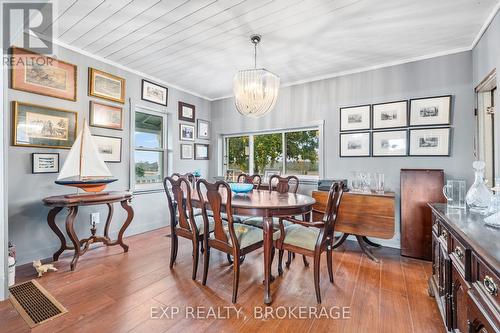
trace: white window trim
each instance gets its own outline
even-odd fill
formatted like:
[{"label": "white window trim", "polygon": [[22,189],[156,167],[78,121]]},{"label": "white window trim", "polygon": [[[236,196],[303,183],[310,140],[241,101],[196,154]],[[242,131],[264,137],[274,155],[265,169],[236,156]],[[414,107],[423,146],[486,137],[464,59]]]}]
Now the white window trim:
[{"label": "white window trim", "polygon": [[[319,163],[318,161],[319,172],[319,176],[303,176],[297,175],[302,183],[314,182],[315,184],[318,179],[324,178],[325,163],[324,154],[324,120],[319,121],[306,124],[300,126],[272,129],[268,129],[245,132],[239,132],[224,134],[221,135],[222,147],[222,157],[218,161],[221,165],[220,172],[223,173],[219,176],[224,176],[224,164],[227,157],[227,151],[226,138],[245,136],[249,136],[249,148],[250,156],[253,156],[254,149],[253,138],[256,135],[279,133],[284,133],[300,131],[315,130],[319,130],[319,142],[318,153]],[[253,158],[249,158],[249,169],[247,172],[251,173],[254,168],[253,162]],[[285,136],[283,136],[283,150],[286,157],[286,149]],[[285,163],[282,163],[282,174],[285,174]]]},{"label": "white window trim", "polygon": [[143,184],[136,184],[135,175],[135,149],[136,151],[135,142],[135,113],[138,112],[149,114],[162,117],[163,121],[163,133],[162,137],[163,147],[161,150],[163,153],[163,176],[169,174],[169,169],[170,155],[172,155],[171,143],[171,139],[169,136],[170,130],[169,132],[168,124],[170,123],[169,114],[156,109],[144,106],[136,105],[132,108],[134,112],[130,112],[130,167],[130,190],[135,194],[158,192],[163,192],[163,183]]}]

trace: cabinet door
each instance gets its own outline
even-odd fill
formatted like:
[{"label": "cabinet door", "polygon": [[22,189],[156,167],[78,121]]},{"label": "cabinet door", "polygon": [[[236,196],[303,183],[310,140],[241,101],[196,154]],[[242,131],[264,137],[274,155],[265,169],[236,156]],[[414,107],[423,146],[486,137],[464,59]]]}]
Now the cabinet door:
[{"label": "cabinet door", "polygon": [[438,236],[433,231],[432,236],[432,280],[433,278],[435,285],[439,287],[438,288],[439,290],[440,272],[440,249]]},{"label": "cabinet door", "polygon": [[459,332],[466,333],[468,332],[467,315],[467,294],[468,286],[459,272],[456,268],[454,262],[451,266],[451,280],[452,280],[450,293],[451,303],[453,328]]},{"label": "cabinet door", "polygon": [[487,317],[487,315],[484,310],[479,303],[475,298],[474,294],[469,292],[467,311],[468,320],[467,321],[468,330],[466,331],[469,333],[498,333],[499,329],[495,326],[491,319]]},{"label": "cabinet door", "polygon": [[452,321],[453,317],[451,305],[451,261],[449,257],[446,249],[442,246],[440,246],[439,268],[439,272],[440,278],[438,287],[441,301],[444,306],[445,312],[445,323],[448,330],[452,330],[453,323]]}]

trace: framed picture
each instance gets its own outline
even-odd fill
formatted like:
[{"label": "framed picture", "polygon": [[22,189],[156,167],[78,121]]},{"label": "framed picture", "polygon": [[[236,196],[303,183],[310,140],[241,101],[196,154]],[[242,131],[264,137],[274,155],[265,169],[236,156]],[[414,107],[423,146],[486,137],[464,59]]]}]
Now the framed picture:
[{"label": "framed picture", "polygon": [[179,124],[179,140],[184,141],[194,141],[194,137],[195,127],[194,125],[183,124]]},{"label": "framed picture", "polygon": [[191,122],[195,122],[195,106],[190,104],[179,101],[178,104],[178,116],[179,120],[187,121]]},{"label": "framed picture", "polygon": [[59,173],[59,153],[32,153],[32,174],[45,173]]},{"label": "framed picture", "polygon": [[191,144],[181,144],[181,154],[180,158],[185,160],[186,159],[193,159],[193,145]]},{"label": "framed picture", "polygon": [[98,151],[105,162],[117,163],[121,162],[122,138],[97,135],[92,135],[94,141],[97,147]]},{"label": "framed picture", "polygon": [[[77,66],[57,59],[38,54],[22,48],[12,47],[12,57],[17,60],[11,71],[11,88],[14,89],[42,95],[74,101],[77,101]],[[21,61],[22,59],[36,57],[36,61]]]},{"label": "framed picture", "polygon": [[372,132],[372,156],[407,156],[407,130],[394,130],[390,131]]},{"label": "framed picture", "polygon": [[197,138],[202,139],[210,139],[210,122],[205,120],[197,119]]},{"label": "framed picture", "polygon": [[195,154],[194,159],[197,160],[208,160],[209,158],[209,145],[207,144],[201,144],[195,143],[194,146]]},{"label": "framed picture", "polygon": [[276,174],[281,176],[281,171],[279,170],[264,170],[264,177],[263,181],[266,183],[267,183],[272,175]]},{"label": "framed picture", "polygon": [[410,126],[418,126],[441,125],[449,125],[451,120],[451,102],[452,96],[448,95],[446,96],[442,96],[425,98],[411,99],[410,102]]},{"label": "framed picture", "polygon": [[93,68],[89,68],[89,96],[92,96],[116,102],[123,103],[125,102],[125,79]]},{"label": "framed picture", "polygon": [[168,88],[159,85],[144,79],[142,81],[141,99],[147,101],[161,105],[166,106],[168,101]]},{"label": "framed picture", "polygon": [[70,149],[76,139],[77,129],[77,112],[70,111],[21,102],[13,102],[13,145],[18,146],[53,148],[59,148]]},{"label": "framed picture", "polygon": [[410,156],[450,156],[450,139],[451,129],[448,127],[446,128],[413,129],[410,129]]},{"label": "framed picture", "polygon": [[365,157],[370,156],[370,132],[362,132],[358,133],[340,133],[340,157]]},{"label": "framed picture", "polygon": [[340,108],[340,131],[365,130],[370,128],[370,105],[364,105],[362,106],[348,107]]},{"label": "framed picture", "polygon": [[90,117],[89,122],[90,126],[106,128],[110,129],[123,130],[123,110],[121,107],[99,103],[101,102],[90,101]]},{"label": "framed picture", "polygon": [[402,127],[406,127],[408,123],[407,117],[408,111],[408,101],[399,101],[387,103],[375,104],[372,107],[372,113],[373,129],[397,128]]}]

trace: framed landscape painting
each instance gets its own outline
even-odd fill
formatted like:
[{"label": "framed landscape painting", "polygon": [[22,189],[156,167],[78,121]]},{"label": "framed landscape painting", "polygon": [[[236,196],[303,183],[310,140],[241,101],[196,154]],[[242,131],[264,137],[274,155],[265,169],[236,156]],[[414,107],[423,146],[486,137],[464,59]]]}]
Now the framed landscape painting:
[{"label": "framed landscape painting", "polygon": [[32,174],[49,173],[59,173],[59,153],[32,153]]},{"label": "framed landscape painting", "polygon": [[142,83],[141,99],[147,101],[161,105],[167,106],[168,98],[168,88],[159,85],[144,79],[143,78]]},{"label": "framed landscape painting", "polygon": [[441,125],[449,125],[451,120],[451,102],[452,96],[448,95],[446,96],[442,96],[425,98],[411,99],[410,102],[410,126],[418,126]]},{"label": "framed landscape painting", "polygon": [[125,102],[125,79],[93,68],[89,68],[89,96],[92,96],[116,102],[123,103]]},{"label": "framed landscape painting", "polygon": [[209,145],[207,144],[199,144],[195,143],[194,145],[195,155],[194,159],[197,160],[208,160],[209,158]]},{"label": "framed landscape painting", "polygon": [[195,122],[195,106],[190,104],[179,101],[178,104],[178,116],[179,120],[187,121],[191,122]]},{"label": "framed landscape painting", "polygon": [[77,129],[77,112],[70,111],[21,102],[13,102],[13,145],[18,146],[53,148],[61,148],[70,149],[76,139]]},{"label": "framed landscape painting", "polygon": [[407,156],[407,130],[394,130],[390,131],[372,132],[372,156],[376,157],[393,156]]},{"label": "framed landscape painting", "polygon": [[407,126],[408,103],[405,99],[405,101],[400,101],[387,103],[375,104],[372,106],[373,110],[372,113],[373,129],[398,128]]},{"label": "framed landscape painting", "polygon": [[370,105],[364,105],[362,106],[348,107],[340,108],[340,131],[365,130],[370,129]]},{"label": "framed landscape painting", "polygon": [[451,129],[447,127],[445,128],[414,129],[410,129],[410,156],[450,156],[450,139]]},{"label": "framed landscape painting", "polygon": [[[73,101],[77,101],[77,66],[57,59],[38,54],[22,48],[12,47],[12,55],[16,62],[11,69],[11,88],[14,89],[37,94]],[[22,59],[30,59],[35,57],[36,61],[22,61]]]},{"label": "framed landscape painting", "polygon": [[359,133],[340,133],[340,157],[370,157],[370,132],[361,132]]},{"label": "framed landscape painting", "polygon": [[121,107],[99,103],[101,102],[90,101],[90,113],[89,122],[90,126],[112,129],[121,130],[123,129],[123,110]]},{"label": "framed landscape painting", "polygon": [[96,135],[92,135],[93,140],[97,147],[98,151],[105,162],[117,163],[121,162],[122,139],[118,137],[113,137]]}]

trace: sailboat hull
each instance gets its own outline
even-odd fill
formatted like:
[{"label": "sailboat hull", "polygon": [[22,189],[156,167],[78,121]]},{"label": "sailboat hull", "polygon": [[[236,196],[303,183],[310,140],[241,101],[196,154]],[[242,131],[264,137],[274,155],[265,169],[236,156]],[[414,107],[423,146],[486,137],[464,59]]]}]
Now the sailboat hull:
[{"label": "sailboat hull", "polygon": [[56,180],[55,183],[59,185],[63,185],[67,186],[76,187],[81,189],[86,192],[92,192],[94,193],[103,191],[108,184],[117,180],[118,179],[111,179],[105,178],[107,179],[86,179],[88,180],[82,179],[68,179]]}]

